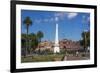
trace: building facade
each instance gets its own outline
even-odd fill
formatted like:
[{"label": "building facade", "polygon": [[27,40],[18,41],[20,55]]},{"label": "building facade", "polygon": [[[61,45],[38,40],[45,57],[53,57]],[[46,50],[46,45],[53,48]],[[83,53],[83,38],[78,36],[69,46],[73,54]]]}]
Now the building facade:
[{"label": "building facade", "polygon": [[[83,48],[78,41],[66,40],[68,39],[62,39],[64,40],[60,40],[59,43],[60,50],[74,51],[82,50]],[[54,42],[46,41],[44,41],[40,43],[38,47],[38,49],[43,50],[49,49],[47,50],[53,51],[55,43],[54,45]]]}]

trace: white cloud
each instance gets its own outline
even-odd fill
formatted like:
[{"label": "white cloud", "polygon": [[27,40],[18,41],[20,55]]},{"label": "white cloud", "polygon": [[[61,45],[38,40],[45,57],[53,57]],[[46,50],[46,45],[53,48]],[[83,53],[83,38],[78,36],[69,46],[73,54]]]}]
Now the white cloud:
[{"label": "white cloud", "polygon": [[34,23],[41,23],[43,21],[40,19],[36,19],[35,18]]},{"label": "white cloud", "polygon": [[56,20],[52,17],[50,18],[45,18],[41,19],[43,18],[39,19],[35,19],[34,22],[35,23],[37,24],[42,23],[46,23],[51,22]]},{"label": "white cloud", "polygon": [[54,20],[53,16],[51,19],[50,17],[50,21],[54,21]]},{"label": "white cloud", "polygon": [[62,20],[62,18],[63,20],[66,15],[66,13],[61,12],[57,12],[56,14],[55,12],[55,17],[57,17]]},{"label": "white cloud", "polygon": [[87,19],[88,23],[90,21],[90,17],[88,17]]},{"label": "white cloud", "polygon": [[46,18],[42,21],[47,22],[50,20]]},{"label": "white cloud", "polygon": [[67,13],[67,17],[70,19],[74,18],[79,14],[77,13]]},{"label": "white cloud", "polygon": [[[63,12],[58,12],[54,14],[54,17],[49,18],[37,19],[34,20],[35,23],[43,23],[44,22],[45,23],[54,21],[58,20],[56,21],[61,20],[63,20],[65,16],[66,17],[69,19],[71,19],[77,16],[79,14],[77,13],[68,12],[70,13],[65,12],[67,13]],[[55,19],[55,17],[56,17],[56,18]]]},{"label": "white cloud", "polygon": [[89,23],[90,21],[90,17],[88,15],[88,17],[84,15],[83,17],[82,15],[82,23],[85,24]]},{"label": "white cloud", "polygon": [[60,13],[56,13],[55,16],[60,17],[58,18],[63,19],[66,15],[68,19],[71,19],[77,16],[78,14],[79,13],[72,12],[66,13],[68,12],[64,13],[66,12],[62,13],[64,12],[58,12]]},{"label": "white cloud", "polygon": [[50,18],[46,18],[42,20],[45,22],[51,22],[56,20],[52,17]]},{"label": "white cloud", "polygon": [[57,12],[56,14],[55,12],[55,16],[59,17],[63,17],[64,15],[65,14],[61,12]]},{"label": "white cloud", "polygon": [[86,16],[84,14],[82,17],[82,22],[83,24],[86,23]]}]

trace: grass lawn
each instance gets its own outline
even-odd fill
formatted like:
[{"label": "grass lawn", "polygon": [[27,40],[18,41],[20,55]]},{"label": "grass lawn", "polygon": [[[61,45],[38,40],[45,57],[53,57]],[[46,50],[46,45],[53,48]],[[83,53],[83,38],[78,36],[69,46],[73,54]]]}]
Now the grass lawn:
[{"label": "grass lawn", "polygon": [[86,53],[81,53],[76,56],[75,54],[67,54],[69,53],[65,54],[62,53],[58,54],[53,54],[39,55],[32,55],[24,57],[22,55],[21,60],[22,63],[35,62],[43,62],[56,61],[63,61],[65,56],[67,56],[67,60],[69,61],[70,60],[86,60],[90,59],[89,53],[85,54]]},{"label": "grass lawn", "polygon": [[31,62],[40,62],[53,61],[61,61],[64,55],[62,54],[54,54],[50,55],[37,55],[24,57],[21,57],[21,61],[22,63]]}]

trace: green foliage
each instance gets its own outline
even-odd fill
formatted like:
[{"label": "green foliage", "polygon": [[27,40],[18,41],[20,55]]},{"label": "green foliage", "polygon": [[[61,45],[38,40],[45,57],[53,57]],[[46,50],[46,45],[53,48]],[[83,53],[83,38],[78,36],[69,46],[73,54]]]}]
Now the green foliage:
[{"label": "green foliage", "polygon": [[30,26],[32,23],[32,21],[28,15],[23,22],[26,26]]},{"label": "green foliage", "polygon": [[[25,41],[26,43],[26,45],[25,52],[26,50],[25,55],[26,56],[28,52],[26,51],[29,51],[29,41],[28,36],[29,30],[29,26],[32,25],[32,21],[28,15],[24,20],[23,23],[26,27],[27,32],[27,36],[23,39],[27,40]],[[25,35],[21,36],[24,37],[24,36]],[[24,46],[25,46],[25,45],[24,44]]]},{"label": "green foliage", "polygon": [[80,40],[80,44],[85,48],[88,48],[86,47],[90,46],[90,31],[86,31],[88,32],[82,32],[81,37],[82,35],[82,40]]},{"label": "green foliage", "polygon": [[35,33],[33,33],[29,34],[30,45],[29,43],[30,46],[31,44],[31,49],[32,47],[35,51],[35,49],[38,45],[38,41],[37,37]]},{"label": "green foliage", "polygon": [[43,38],[43,36],[44,36],[42,31],[38,31],[37,34],[38,41],[41,42],[41,38]]},{"label": "green foliage", "polygon": [[27,34],[22,34],[21,37],[22,44],[22,48],[26,48],[26,55],[28,51],[30,54],[31,52],[31,51],[36,49],[37,48],[39,43],[40,43],[42,38],[43,38],[44,35],[42,31],[38,31],[36,34],[34,33],[29,34],[29,26],[32,25],[32,21],[28,15],[24,20],[23,23],[26,27],[27,32],[25,33]]},{"label": "green foliage", "polygon": [[[22,45],[22,46],[24,49],[27,45],[28,49],[27,47],[27,52],[30,53],[34,51],[38,46],[40,42],[39,40],[43,38],[43,32],[40,32],[39,30],[38,34],[37,36],[37,32],[35,35],[35,33],[27,34],[29,35],[23,34],[21,35]],[[42,34],[42,35],[41,36],[41,34]],[[27,39],[28,39],[28,40],[27,41]]]},{"label": "green foliage", "polygon": [[51,55],[40,55],[28,56],[26,58],[24,57],[21,58],[22,60],[21,59],[22,63],[25,62],[40,62],[53,61],[61,61],[61,60],[63,56],[62,54],[53,54]]}]

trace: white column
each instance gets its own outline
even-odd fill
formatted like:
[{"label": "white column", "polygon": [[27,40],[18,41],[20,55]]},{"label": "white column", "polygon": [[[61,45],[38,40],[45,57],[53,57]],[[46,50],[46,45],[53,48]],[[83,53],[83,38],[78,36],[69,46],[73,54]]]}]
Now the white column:
[{"label": "white column", "polygon": [[59,45],[58,32],[58,24],[56,22],[56,27],[55,38],[55,42],[54,49],[54,53],[59,53],[60,52]]},{"label": "white column", "polygon": [[58,24],[56,22],[56,29],[55,40],[55,44],[58,44],[59,43],[58,38]]}]

